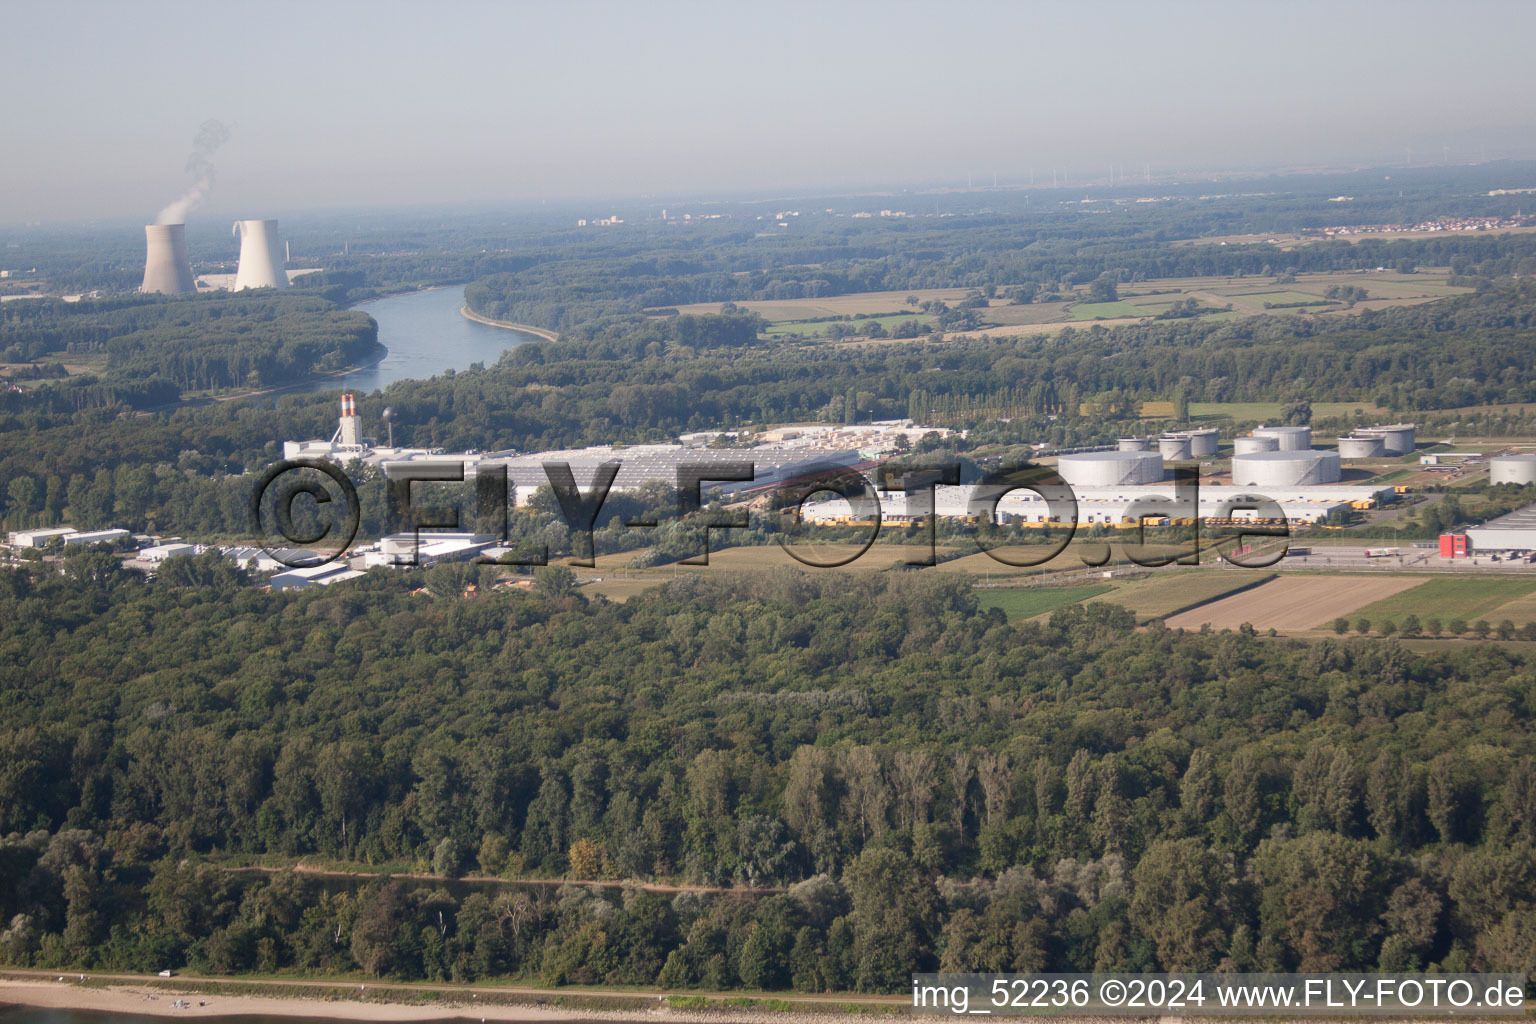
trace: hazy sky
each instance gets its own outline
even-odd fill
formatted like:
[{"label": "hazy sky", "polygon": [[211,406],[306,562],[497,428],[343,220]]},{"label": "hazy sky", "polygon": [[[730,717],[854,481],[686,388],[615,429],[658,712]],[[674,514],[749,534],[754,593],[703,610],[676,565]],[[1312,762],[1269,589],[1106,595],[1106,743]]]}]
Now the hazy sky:
[{"label": "hazy sky", "polygon": [[212,117],[232,125],[205,214],[364,205],[655,194],[664,198],[725,191],[966,180],[1048,178],[1053,165],[1103,177],[1112,163],[1134,170],[1401,160],[1410,145],[1417,160],[1536,154],[1536,92],[1529,67],[1536,3],[1508,2],[1273,3],[1051,2],[579,3],[101,2],[9,1],[0,6],[0,221],[151,217],[189,184],[183,169],[197,125]]}]

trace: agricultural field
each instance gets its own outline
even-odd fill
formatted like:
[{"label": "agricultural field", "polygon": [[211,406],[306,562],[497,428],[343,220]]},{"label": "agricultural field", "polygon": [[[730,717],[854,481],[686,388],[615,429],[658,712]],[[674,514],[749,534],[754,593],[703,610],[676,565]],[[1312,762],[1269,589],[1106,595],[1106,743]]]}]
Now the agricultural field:
[{"label": "agricultural field", "polygon": [[[1193,421],[1204,421],[1228,419],[1239,422],[1251,421],[1255,422],[1278,421],[1281,414],[1282,402],[1226,402],[1214,403],[1190,402],[1190,416]],[[1372,401],[1352,402],[1312,402],[1312,416],[1314,421],[1353,416],[1357,411],[1367,418],[1376,421],[1390,418],[1393,414],[1379,407]]]},{"label": "agricultural field", "polygon": [[764,332],[769,337],[791,336],[796,337],[813,337],[825,334],[834,322],[841,323],[855,331],[862,331],[869,323],[877,323],[888,332],[905,322],[916,321],[926,328],[934,319],[930,315],[916,311],[909,313],[868,317],[851,321],[829,321],[825,320],[775,323]]},{"label": "agricultural field", "polygon": [[1132,611],[1139,622],[1144,623],[1199,603],[1208,602],[1272,576],[1257,570],[1224,569],[1212,570],[1184,570],[1170,569],[1156,571],[1138,579],[1131,580],[1092,600],[1118,604]]},{"label": "agricultural field", "polygon": [[1367,606],[1424,583],[1424,577],[1389,576],[1288,575],[1166,619],[1168,627],[1196,630],[1207,624],[1216,630],[1235,629],[1246,623],[1260,630],[1273,629],[1288,632],[1316,629],[1340,616],[1351,616]]},{"label": "agricultural field", "polygon": [[979,604],[984,608],[1001,608],[1010,619],[1025,619],[1048,613],[1064,607],[1082,602],[1112,589],[1108,584],[1098,585],[1051,587],[1036,587],[1009,589],[992,589],[979,591],[977,595]]},{"label": "agricultural field", "polygon": [[1378,624],[1391,620],[1399,623],[1411,613],[1423,619],[1434,617],[1445,623],[1459,618],[1471,623],[1483,618],[1494,624],[1507,618],[1518,626],[1536,620],[1536,579],[1459,577],[1431,580],[1406,591],[1361,607],[1354,614]]},{"label": "agricultural field", "polygon": [[[920,302],[938,300],[952,306],[964,299],[971,289],[965,288],[944,288],[907,291],[870,292],[802,299],[737,302],[737,306],[755,312],[774,323],[833,317],[884,314],[893,314],[908,310],[915,314],[920,313],[919,308],[906,302],[910,296],[916,296]],[[695,303],[676,307],[680,314],[711,315],[719,312],[721,303]]]},{"label": "agricultural field", "polygon": [[[1014,305],[1007,299],[995,297],[987,308],[978,310],[984,327],[964,334],[1006,336],[1049,332],[1089,322],[1103,326],[1147,321],[1179,301],[1196,300],[1206,312],[1204,319],[1232,319],[1252,315],[1348,315],[1359,311],[1426,302],[1471,291],[1447,284],[1448,269],[1405,274],[1391,272],[1303,274],[1281,285],[1268,278],[1205,277],[1150,280],[1121,285],[1118,301],[1103,303],[1080,302],[1069,296],[1063,301]],[[915,296],[919,303],[937,299],[953,307],[967,296],[971,289],[953,288],[904,292],[888,291],[799,299],[737,302],[771,322],[768,335],[812,338],[824,334],[828,318],[846,317],[855,329],[870,318],[878,319],[887,330],[906,319],[925,319],[919,308],[907,300]],[[1364,288],[1368,297],[1352,305],[1327,299],[1327,291],[1337,285]],[[683,314],[718,313],[721,303],[697,303],[676,307]],[[848,339],[842,343],[865,343],[859,339]]]}]

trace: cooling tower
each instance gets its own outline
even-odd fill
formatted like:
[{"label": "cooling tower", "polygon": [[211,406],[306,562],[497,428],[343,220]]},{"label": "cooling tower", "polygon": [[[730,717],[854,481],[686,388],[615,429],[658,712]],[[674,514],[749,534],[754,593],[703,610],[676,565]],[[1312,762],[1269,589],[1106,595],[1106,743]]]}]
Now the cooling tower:
[{"label": "cooling tower", "polygon": [[187,254],[183,224],[158,224],[145,226],[147,249],[145,272],[140,292],[173,295],[194,293],[196,289]]},{"label": "cooling tower", "polygon": [[244,220],[235,222],[233,231],[241,240],[239,263],[234,287],[235,291],[254,288],[271,288],[284,289],[288,286],[281,246],[278,240],[276,220]]}]

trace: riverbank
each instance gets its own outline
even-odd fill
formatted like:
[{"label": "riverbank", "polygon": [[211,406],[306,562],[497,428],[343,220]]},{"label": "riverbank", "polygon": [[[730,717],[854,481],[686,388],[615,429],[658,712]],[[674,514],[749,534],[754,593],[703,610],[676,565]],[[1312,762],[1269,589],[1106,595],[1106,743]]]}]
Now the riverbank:
[{"label": "riverbank", "polygon": [[559,337],[556,332],[530,325],[507,321],[497,320],[483,316],[472,311],[467,304],[460,308],[461,315],[467,319],[483,325],[513,330],[534,335],[551,342],[558,341]]},{"label": "riverbank", "polygon": [[772,1006],[730,1006],[710,1000],[688,999],[685,1007],[672,1006],[666,996],[625,991],[552,990],[436,985],[411,986],[298,980],[246,982],[196,978],[132,980],[138,976],[74,974],[21,977],[10,971],[0,981],[0,1004],[145,1017],[279,1017],[374,1022],[414,1022],[460,1020],[514,1024],[555,1021],[647,1021],[701,1024],[830,1024],[903,1008],[901,997],[878,999],[874,1004],[842,1005],[831,1002],[790,1006],[776,999]]}]

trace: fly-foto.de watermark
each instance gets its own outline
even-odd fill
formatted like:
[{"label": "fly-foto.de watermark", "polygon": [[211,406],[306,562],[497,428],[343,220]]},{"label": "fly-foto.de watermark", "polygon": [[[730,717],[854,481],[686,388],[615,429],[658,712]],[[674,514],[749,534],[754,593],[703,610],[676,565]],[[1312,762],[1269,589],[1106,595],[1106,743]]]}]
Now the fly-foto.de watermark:
[{"label": "fly-foto.de watermark", "polygon": [[[904,521],[923,530],[922,554],[905,562],[913,568],[938,564],[937,488],[962,486],[962,463],[955,462],[912,468],[894,462],[875,466],[872,475],[839,463],[814,464],[787,479],[754,490],[755,466],[751,460],[678,464],[673,482],[678,518],[698,528],[696,549],[678,560],[682,565],[708,565],[711,533],[752,527],[752,512],[774,517],[779,545],[801,564],[819,569],[849,566],[873,546],[886,520],[881,495],[902,494]],[[1267,569],[1285,556],[1291,527],[1279,502],[1263,494],[1244,493],[1228,497],[1202,517],[1198,467],[1175,465],[1165,493],[1142,495],[1129,502],[1119,517],[1117,539],[1127,559],[1142,568],[1194,563],[1201,548],[1202,524],[1222,523],[1217,553],[1232,565]],[[274,464],[259,476],[249,498],[250,522],[264,549],[283,564],[313,566],[343,557],[356,539],[362,517],[358,491],[345,472],[334,463],[318,459],[292,459]],[[1062,554],[1081,527],[1077,492],[1051,467],[1026,466],[986,472],[967,482],[960,519],[971,524],[999,523],[999,504],[1011,495],[1028,494],[1031,512],[1012,517],[1040,530],[1047,543],[1020,546],[1016,538],[970,532],[977,549],[1002,565],[1022,569],[1044,564]],[[423,530],[459,530],[464,516],[460,506],[432,504],[431,487],[466,482],[466,461],[424,460],[389,465],[385,477],[386,531],[419,539]],[[579,486],[569,463],[551,460],[540,467],[576,551],[569,564],[593,567],[593,534],[623,463],[615,459],[597,466],[587,487]],[[506,465],[480,464],[475,467],[473,514],[480,531],[505,543],[510,539],[511,493]],[[829,555],[803,542],[804,509],[813,498],[843,499],[849,512],[838,521],[861,531],[861,538]],[[1146,529],[1174,524],[1186,531],[1180,552],[1147,543]],[[550,552],[506,553],[494,561],[511,565],[547,565]],[[738,485],[729,508],[705,500],[724,483]],[[655,518],[622,522],[623,529],[653,530],[659,523]],[[1082,556],[1085,566],[1108,564],[1107,544],[1101,558]],[[1256,553],[1255,542],[1280,542]]]}]

